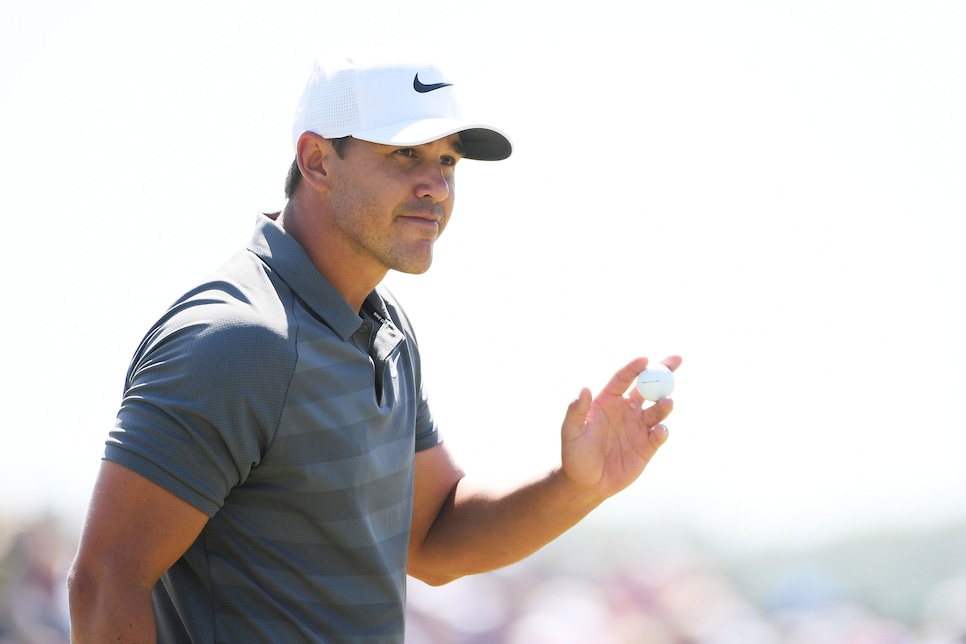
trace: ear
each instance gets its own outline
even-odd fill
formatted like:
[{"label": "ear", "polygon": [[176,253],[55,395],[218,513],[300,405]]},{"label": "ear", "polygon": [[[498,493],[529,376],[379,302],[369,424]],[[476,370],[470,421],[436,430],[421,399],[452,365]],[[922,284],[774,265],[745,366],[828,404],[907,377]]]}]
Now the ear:
[{"label": "ear", "polygon": [[312,186],[317,191],[323,192],[327,190],[330,182],[331,166],[337,155],[330,141],[312,132],[305,132],[300,135],[297,145],[297,162],[304,182]]}]

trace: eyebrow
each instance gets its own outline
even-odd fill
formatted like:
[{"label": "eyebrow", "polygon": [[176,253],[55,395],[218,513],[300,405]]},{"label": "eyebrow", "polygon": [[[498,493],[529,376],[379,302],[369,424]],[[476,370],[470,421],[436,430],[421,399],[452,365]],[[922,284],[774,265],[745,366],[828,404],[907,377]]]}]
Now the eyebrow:
[{"label": "eyebrow", "polygon": [[453,152],[457,154],[461,157],[465,156],[464,147],[462,143],[461,138],[453,140],[450,146]]}]

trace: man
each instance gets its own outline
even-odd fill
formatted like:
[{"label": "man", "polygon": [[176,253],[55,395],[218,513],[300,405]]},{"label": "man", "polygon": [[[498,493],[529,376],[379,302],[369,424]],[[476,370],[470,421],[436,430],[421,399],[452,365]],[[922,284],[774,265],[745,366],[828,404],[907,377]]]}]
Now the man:
[{"label": "man", "polygon": [[[666,439],[670,399],[646,407],[631,385],[648,360],[639,357],[617,372],[595,400],[585,388],[563,415],[561,465],[532,483],[502,495],[475,488],[440,438],[423,389],[419,352],[410,324],[396,301],[378,285],[389,270],[424,273],[454,207],[454,169],[461,159],[501,160],[511,153],[511,143],[499,130],[460,118],[452,81],[430,65],[358,60],[315,70],[297,113],[294,133],[296,158],[286,183],[287,204],[279,214],[260,216],[252,242],[207,280],[178,300],[148,333],[132,360],[115,429],[111,433],[69,582],[73,642],[200,642],[403,641],[406,574],[436,585],[519,561],[570,528],[607,498],[633,482]],[[681,363],[676,355],[664,361],[673,370]]]}]

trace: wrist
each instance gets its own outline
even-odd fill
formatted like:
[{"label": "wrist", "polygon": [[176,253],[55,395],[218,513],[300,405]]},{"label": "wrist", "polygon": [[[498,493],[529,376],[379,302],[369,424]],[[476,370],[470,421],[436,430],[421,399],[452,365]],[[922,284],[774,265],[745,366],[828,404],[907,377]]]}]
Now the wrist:
[{"label": "wrist", "polygon": [[569,505],[581,510],[586,514],[601,505],[607,498],[591,486],[583,485],[573,480],[562,466],[558,466],[550,473],[551,484],[559,490],[561,495]]}]

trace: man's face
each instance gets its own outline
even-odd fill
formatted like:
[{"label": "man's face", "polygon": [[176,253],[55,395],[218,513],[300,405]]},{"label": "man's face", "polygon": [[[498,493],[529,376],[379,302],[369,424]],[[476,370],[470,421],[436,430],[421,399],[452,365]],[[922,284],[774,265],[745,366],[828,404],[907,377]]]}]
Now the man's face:
[{"label": "man's face", "polygon": [[407,147],[391,146],[352,140],[345,150],[344,158],[336,159],[330,169],[330,195],[334,226],[351,253],[369,267],[382,267],[408,273],[424,273],[431,265],[433,245],[446,226],[455,200],[455,165],[462,155],[459,134],[422,145]]}]

